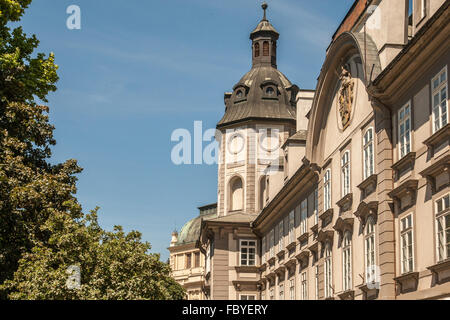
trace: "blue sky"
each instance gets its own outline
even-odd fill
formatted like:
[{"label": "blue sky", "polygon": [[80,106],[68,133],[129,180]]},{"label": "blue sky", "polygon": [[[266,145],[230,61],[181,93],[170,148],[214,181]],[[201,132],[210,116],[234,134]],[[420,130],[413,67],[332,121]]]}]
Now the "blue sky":
[{"label": "blue sky", "polygon": [[[115,225],[122,225],[128,231],[132,229],[141,231],[144,239],[152,244],[154,252],[160,252],[163,260],[167,260],[171,232],[198,214],[197,206],[216,202],[217,188],[217,167],[206,165],[173,165],[170,156],[175,143],[170,140],[173,129],[184,128],[193,131],[194,120],[203,121],[203,129],[213,128],[224,112],[223,95],[250,69],[251,61],[249,34],[262,17],[261,1],[251,0],[124,0],[34,0],[21,22],[26,33],[35,33],[41,42],[39,52],[54,52],[59,69],[58,91],[49,96],[51,122],[56,126],[55,136],[58,143],[54,148],[52,161],[61,162],[71,158],[77,159],[85,171],[79,176],[78,197],[86,212],[100,205],[100,224],[109,230]],[[305,89],[314,89],[326,49],[334,32],[354,0],[273,0],[269,2],[268,18],[281,34],[278,46],[278,68],[294,83]],[[66,8],[73,4],[81,7],[82,30],[66,29]]]}]

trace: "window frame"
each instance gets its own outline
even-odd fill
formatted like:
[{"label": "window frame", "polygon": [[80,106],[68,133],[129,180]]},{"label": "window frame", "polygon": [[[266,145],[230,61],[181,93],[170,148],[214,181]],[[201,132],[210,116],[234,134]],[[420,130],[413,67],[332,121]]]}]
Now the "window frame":
[{"label": "window frame", "polygon": [[[374,135],[374,131],[373,127],[369,127],[365,132],[363,136],[363,180],[365,180],[372,175],[375,174],[375,155],[374,148],[375,150]],[[370,132],[370,141],[367,137]]]},{"label": "window frame", "polygon": [[284,282],[282,282],[278,284],[278,300],[285,300],[284,286]]},{"label": "window frame", "polygon": [[324,292],[325,298],[329,298],[333,296],[332,281],[333,274],[332,265],[332,247],[331,245],[328,241],[325,246],[324,255],[325,256],[324,263]]},{"label": "window frame", "polygon": [[316,187],[314,191],[314,196],[313,194],[314,200],[314,225],[317,225],[319,221],[319,208],[318,191],[318,187]]},{"label": "window frame", "polygon": [[300,280],[301,296],[301,300],[308,300],[308,284],[307,271],[305,271],[300,274]]},{"label": "window frame", "polygon": [[274,241],[275,237],[274,236],[275,232],[274,229],[270,229],[272,230],[269,233],[269,259],[273,258],[275,256],[274,249]]},{"label": "window frame", "polygon": [[[374,217],[371,215],[367,217],[366,224],[364,228],[364,259],[366,270],[365,275],[366,273],[366,282],[368,283],[369,278],[369,274],[370,266],[373,274],[377,259],[376,230],[376,222]],[[372,238],[372,244],[371,249],[370,253],[368,249],[369,249],[368,240]],[[369,232],[368,230],[371,225],[373,226],[373,230]],[[372,264],[369,265],[370,261]],[[372,222],[373,224],[368,223]]]},{"label": "window frame", "polygon": [[[399,154],[398,152],[399,160],[411,152],[412,148],[412,122],[411,118],[412,114],[412,109],[411,100],[405,104],[398,110],[397,114],[398,120],[397,118],[398,127],[397,125],[398,144]],[[404,135],[401,134],[401,128],[403,124],[405,126]],[[410,129],[406,130],[406,125],[409,121],[409,128]],[[410,111],[406,117],[406,112],[407,108]],[[403,119],[401,117],[402,111],[404,115],[405,115]]]},{"label": "window frame", "polygon": [[[239,296],[239,300],[251,301],[256,300],[256,295],[254,294],[240,294]],[[253,299],[249,299],[249,297],[253,297]],[[246,297],[246,299],[242,299],[245,297]]]},{"label": "window frame", "polygon": [[288,222],[289,238],[289,244],[293,243],[296,241],[295,238],[295,212],[293,209],[289,214]]},{"label": "window frame", "polygon": [[301,202],[300,209],[300,235],[307,233],[307,229],[308,223],[307,225],[308,215],[308,201],[309,200],[305,199]]},{"label": "window frame", "polygon": [[[239,253],[240,251],[239,260],[239,265],[242,266],[256,266],[256,258],[257,242],[256,240],[248,239],[240,239],[239,244]],[[243,264],[243,259],[242,254],[243,256],[243,249],[247,249],[247,253],[246,264]],[[253,250],[254,259],[250,259],[250,249],[254,249]],[[249,244],[245,245],[244,246],[243,242],[247,242]],[[250,261],[253,261],[253,264],[250,264]],[[254,243],[254,245],[250,245],[250,243]]]},{"label": "window frame", "polygon": [[[347,230],[344,233],[342,250],[343,276],[343,291],[353,290],[353,286],[352,281],[353,281],[352,272],[352,236],[351,232]],[[348,243],[345,241],[348,240]]]},{"label": "window frame", "polygon": [[332,197],[331,192],[332,188],[331,183],[331,169],[329,168],[325,171],[324,178],[324,211],[326,211],[330,209],[331,207]]},{"label": "window frame", "polygon": [[[442,129],[445,125],[449,123],[448,100],[449,100],[448,95],[448,75],[447,64],[431,79],[431,102],[432,124],[432,132],[433,134]],[[436,122],[435,103],[434,99],[436,94],[438,94],[439,102],[437,108],[439,111],[438,127],[436,127]],[[443,102],[445,102],[446,123],[444,124],[443,118],[442,105]],[[445,93],[446,97],[444,101],[442,98],[442,92],[445,87]],[[434,87],[434,83],[437,78],[439,83],[435,89]],[[445,74],[445,81],[440,79],[442,74]]]},{"label": "window frame", "polygon": [[[399,219],[400,227],[400,260],[401,274],[408,273],[414,271],[415,267],[415,263],[414,246],[415,245],[414,238],[414,224],[413,215],[414,214],[410,213]],[[405,254],[404,237],[409,235],[409,239],[411,243],[408,243],[407,247],[410,247],[410,251],[407,258],[407,261],[411,261],[412,265],[408,264],[408,268],[405,268],[405,260],[404,262]],[[405,228],[404,229],[403,222],[408,220],[410,217],[410,225]]]},{"label": "window frame", "polygon": [[[447,229],[445,226],[445,221],[446,217],[450,215],[450,192],[438,198],[434,203],[435,213],[436,242],[435,248],[436,252],[436,261],[441,262],[446,260],[450,258],[449,251],[450,242],[447,238]],[[443,245],[443,255],[441,258],[440,249],[440,241],[439,232],[440,234],[439,225],[439,220],[444,220],[440,223],[445,227],[442,231]],[[442,210],[438,212],[438,206],[441,201],[443,202]],[[449,207],[445,208],[445,198],[447,198]]]},{"label": "window frame", "polygon": [[284,250],[284,222],[282,219],[278,224],[278,235],[279,233],[278,242],[278,250],[280,251]]},{"label": "window frame", "polygon": [[290,279],[289,282],[290,286],[289,287],[290,296],[290,300],[295,300],[295,279]]},{"label": "window frame", "polygon": [[341,193],[342,197],[346,196],[347,194],[351,193],[351,155],[350,150],[345,150],[347,151],[344,151],[341,157]]}]

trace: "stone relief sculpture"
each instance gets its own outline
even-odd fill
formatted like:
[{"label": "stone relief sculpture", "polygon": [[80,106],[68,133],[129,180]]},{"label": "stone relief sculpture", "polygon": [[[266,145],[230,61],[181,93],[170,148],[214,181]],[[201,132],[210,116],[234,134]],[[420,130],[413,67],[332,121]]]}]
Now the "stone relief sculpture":
[{"label": "stone relief sculpture", "polygon": [[341,118],[342,125],[344,130],[349,126],[352,109],[352,107],[354,96],[354,81],[349,71],[345,67],[341,66],[341,72],[340,76],[341,86],[339,92],[338,102],[339,104],[339,110]]}]

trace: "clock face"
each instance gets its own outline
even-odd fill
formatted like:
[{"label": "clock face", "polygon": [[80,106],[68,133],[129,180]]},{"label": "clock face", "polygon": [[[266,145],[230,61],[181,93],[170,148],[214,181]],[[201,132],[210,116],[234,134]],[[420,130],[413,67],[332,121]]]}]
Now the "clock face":
[{"label": "clock face", "polygon": [[235,133],[229,138],[228,143],[228,150],[230,154],[239,154],[244,148],[245,144],[245,140],[243,136],[239,133]]}]

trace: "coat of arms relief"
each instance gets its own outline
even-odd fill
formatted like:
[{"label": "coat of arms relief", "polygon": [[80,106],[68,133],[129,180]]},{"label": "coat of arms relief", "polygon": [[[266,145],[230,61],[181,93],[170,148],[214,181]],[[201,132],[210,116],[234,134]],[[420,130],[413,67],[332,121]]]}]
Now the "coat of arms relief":
[{"label": "coat of arms relief", "polygon": [[344,130],[349,126],[351,117],[352,108],[354,97],[354,81],[350,73],[345,67],[341,66],[341,71],[340,76],[341,86],[339,90],[338,102],[339,104],[339,111],[341,118],[341,122]]}]

